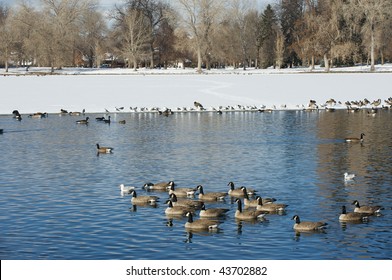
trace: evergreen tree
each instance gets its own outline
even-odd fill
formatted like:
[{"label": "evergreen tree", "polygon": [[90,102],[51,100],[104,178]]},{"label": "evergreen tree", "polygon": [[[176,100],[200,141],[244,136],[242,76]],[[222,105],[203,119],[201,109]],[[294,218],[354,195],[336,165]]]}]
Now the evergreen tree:
[{"label": "evergreen tree", "polygon": [[275,49],[277,34],[278,25],[277,22],[277,18],[275,12],[270,5],[268,5],[261,16],[261,21],[260,25],[261,31],[260,37],[261,43],[261,67],[266,68],[274,65],[275,61]]},{"label": "evergreen tree", "polygon": [[286,52],[285,57],[285,62],[289,67],[296,66],[301,64],[298,54],[294,51],[294,46],[296,38],[295,37],[295,30],[296,22],[302,17],[303,1],[305,0],[281,0],[280,9],[281,7],[281,13],[280,18],[283,34],[285,38],[285,48]]}]

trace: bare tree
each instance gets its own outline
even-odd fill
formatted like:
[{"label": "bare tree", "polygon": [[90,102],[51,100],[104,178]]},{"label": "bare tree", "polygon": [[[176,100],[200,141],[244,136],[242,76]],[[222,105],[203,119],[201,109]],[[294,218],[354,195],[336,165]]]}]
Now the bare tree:
[{"label": "bare tree", "polygon": [[80,31],[81,19],[81,15],[94,4],[94,0],[41,0],[41,10],[37,10],[31,6],[27,6],[26,2],[22,2],[16,16],[19,25],[24,27],[20,29],[20,34],[24,33],[23,44],[23,48],[24,52],[29,54],[31,60],[35,60],[42,65],[47,65],[51,67],[51,72],[53,72],[55,67],[60,68],[65,65],[73,65],[74,61],[75,49],[76,42]]},{"label": "bare tree", "polygon": [[154,45],[158,50],[158,64],[160,68],[163,65],[165,69],[167,68],[169,61],[175,61],[177,53],[175,49],[175,44],[177,39],[175,36],[174,27],[169,20],[164,20],[159,26],[156,37]]},{"label": "bare tree", "polygon": [[280,29],[278,29],[276,34],[276,38],[275,53],[276,57],[275,60],[276,68],[279,69],[283,66],[284,61],[285,45],[285,39],[283,33]]},{"label": "bare tree", "polygon": [[104,51],[106,43],[105,41],[108,30],[102,14],[98,11],[97,6],[93,5],[88,7],[85,11],[81,16],[81,25],[79,29],[79,36],[77,44],[76,42],[76,47],[78,51],[81,56],[85,56],[88,60],[88,67],[99,67],[104,55]]},{"label": "bare tree", "polygon": [[230,15],[232,19],[237,30],[236,34],[239,40],[241,48],[242,58],[242,66],[245,71],[248,63],[247,61],[250,44],[249,32],[251,28],[251,23],[249,15],[252,10],[255,10],[254,4],[255,3],[247,0],[231,0],[230,11]]},{"label": "bare tree", "polygon": [[0,44],[0,56],[1,56],[5,66],[5,72],[8,72],[9,66],[9,62],[14,42],[15,41],[13,33],[12,26],[11,10],[5,6],[1,5],[0,8],[0,39],[1,37]]},{"label": "bare tree", "polygon": [[344,29],[347,25],[345,24],[344,15],[344,4],[342,0],[319,0],[317,8],[318,9],[318,13],[316,17],[317,26],[316,41],[317,39],[318,50],[324,61],[324,67],[326,72],[329,72],[331,67],[332,57],[337,55],[338,51],[341,48],[338,46],[345,44],[348,35]]},{"label": "bare tree", "polygon": [[317,14],[317,5],[315,0],[305,0],[304,3],[303,15],[302,18],[298,19],[296,23],[296,39],[294,44],[294,48],[301,57],[302,63],[307,62],[308,65],[310,65],[310,70],[313,70],[315,66],[315,56],[317,55],[318,47],[318,40],[317,36],[318,28],[318,19],[320,19]]},{"label": "bare tree", "polygon": [[150,38],[149,43],[150,67],[153,68],[154,66],[154,42],[157,38],[160,25],[167,18],[170,11],[169,5],[164,3],[159,0],[126,0],[126,6],[134,8],[132,9],[137,9],[141,11],[147,20],[149,26]]},{"label": "bare tree", "polygon": [[127,5],[120,7],[116,7],[115,14],[114,13],[115,24],[114,37],[117,38],[117,48],[128,61],[128,68],[132,66],[135,71],[137,70],[138,62],[148,51],[148,45],[151,39],[151,35],[150,31],[148,18],[146,18],[142,10],[137,7]]},{"label": "bare tree", "polygon": [[216,25],[219,20],[219,13],[222,12],[224,1],[204,0],[178,0],[184,18],[183,19],[184,27],[187,31],[189,35],[193,40],[197,58],[197,71],[201,73],[203,53],[208,55],[211,45],[211,34]]},{"label": "bare tree", "polygon": [[362,33],[364,37],[364,40],[367,44],[369,49],[371,64],[371,71],[375,71],[375,63],[376,49],[377,45],[380,45],[380,41],[376,38],[380,38],[380,34],[383,28],[383,24],[385,24],[388,17],[392,16],[392,2],[389,0],[350,0],[352,14],[351,15],[356,21],[357,26],[363,21],[362,29]]}]

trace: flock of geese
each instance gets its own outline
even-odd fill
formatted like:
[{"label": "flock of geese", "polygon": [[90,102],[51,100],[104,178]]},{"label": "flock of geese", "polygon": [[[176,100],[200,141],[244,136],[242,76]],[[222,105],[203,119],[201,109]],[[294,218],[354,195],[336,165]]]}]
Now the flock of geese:
[{"label": "flock of geese", "polygon": [[[219,229],[219,218],[226,216],[230,210],[227,208],[206,208],[206,203],[224,201],[227,196],[235,198],[234,202],[237,206],[234,216],[235,219],[245,221],[256,221],[263,218],[269,214],[284,214],[288,205],[281,203],[276,203],[276,199],[272,198],[263,198],[259,196],[255,190],[243,186],[240,188],[235,188],[233,182],[228,182],[229,190],[222,192],[205,192],[203,186],[199,185],[195,188],[176,188],[174,181],[155,183],[147,183],[143,186],[143,190],[150,191],[168,192],[168,196],[165,201],[166,206],[165,214],[169,216],[174,216],[187,217],[187,221],[184,225],[185,229],[189,231],[209,231]],[[338,218],[340,222],[364,222],[368,220],[370,215],[379,215],[383,208],[380,206],[361,206],[357,200],[352,203],[355,207],[353,212],[347,212],[346,206],[342,206],[341,213]],[[136,187],[120,184],[121,195],[131,195],[131,201],[134,206],[147,205],[156,206],[161,197],[154,195],[137,195]],[[295,215],[291,218],[294,222],[293,229],[297,232],[304,232],[321,231],[325,229],[328,223],[320,221],[301,221],[299,215]],[[361,133],[358,137],[348,137],[343,140],[348,143],[363,143],[365,134]],[[96,145],[98,153],[113,153],[114,147],[103,146],[97,143]],[[349,174],[346,172],[343,174],[345,182],[354,180],[356,174]],[[195,107],[202,108],[201,104],[195,102]],[[99,121],[105,121],[105,119],[96,119]],[[192,199],[197,195],[198,200]],[[194,218],[199,214],[199,219]]]},{"label": "flock of geese", "polygon": [[[277,203],[275,198],[260,197],[255,190],[242,186],[236,189],[233,182],[228,182],[228,191],[216,192],[206,192],[203,186],[199,185],[194,188],[177,188],[173,180],[168,182],[154,183],[146,183],[143,187],[144,191],[162,192],[168,194],[163,203],[167,206],[163,212],[169,217],[183,217],[187,219],[184,225],[185,230],[189,232],[196,231],[214,231],[219,230],[220,218],[229,216],[230,209],[226,208],[210,207],[205,204],[224,201],[229,196],[237,206],[233,216],[236,220],[243,221],[256,221],[265,219],[265,215],[276,214],[285,214],[287,209],[288,205],[283,203]],[[352,212],[348,212],[346,206],[342,206],[338,220],[342,222],[348,222],[359,223],[368,221],[370,215],[380,215],[380,211],[385,208],[377,206],[360,205],[359,201],[356,200],[351,203],[355,206]],[[162,197],[155,195],[138,195],[137,187],[119,184],[121,196],[131,195],[131,202],[134,207],[139,206],[151,206],[156,207]],[[304,232],[317,232],[324,231],[328,224],[322,221],[302,221],[298,215],[294,215],[292,219],[294,222],[293,228],[297,233]],[[354,174],[345,174],[344,180],[353,180],[355,176]],[[199,218],[195,219],[198,214]],[[346,175],[350,175],[348,179]]]},{"label": "flock of geese", "polygon": [[[226,216],[229,211],[227,208],[206,208],[206,203],[220,201],[224,200],[228,196],[235,198],[237,209],[234,214],[235,219],[249,221],[253,221],[264,218],[266,215],[274,213],[284,213],[288,205],[280,203],[276,203],[276,199],[272,198],[263,198],[257,195],[256,191],[245,187],[235,188],[233,182],[228,183],[229,190],[225,192],[205,192],[203,186],[199,185],[195,188],[176,188],[174,182],[156,183],[148,183],[143,186],[144,189],[150,191],[161,191],[168,192],[169,196],[165,202],[167,206],[165,214],[171,216],[180,216],[187,217],[187,221],[183,226],[189,230],[214,230],[219,228],[219,217]],[[357,200],[352,203],[355,207],[353,212],[347,212],[346,206],[342,206],[341,213],[338,220],[345,222],[358,222],[365,221],[372,215],[378,215],[383,208],[379,206],[361,206]],[[147,195],[137,195],[135,187],[128,187],[121,184],[120,187],[122,195],[131,194],[131,201],[133,205],[156,205],[159,199],[159,196]],[[294,220],[294,230],[298,232],[305,231],[318,231],[326,228],[327,223],[320,221],[316,222],[306,221],[301,221],[299,215],[295,215],[291,218]],[[372,102],[366,100],[359,102],[346,102],[347,109],[350,110],[371,104],[372,110],[376,110],[376,107],[381,105],[381,99]],[[99,153],[109,154],[113,152],[114,148],[107,146],[103,146],[98,143],[96,145],[98,155]],[[354,137],[344,138],[345,142],[363,143],[365,134],[361,133],[358,137]],[[86,114],[84,109],[82,112],[68,112],[67,110],[61,109],[60,115],[69,115],[78,116]],[[167,108],[162,111],[157,108],[149,110],[164,115],[171,115],[173,111]],[[338,103],[333,99],[329,99],[322,107],[328,108],[332,108]],[[97,117],[96,121],[111,124],[111,116],[106,117]],[[46,113],[36,113],[28,116],[32,118],[44,118],[49,115]],[[224,110],[249,109],[256,109],[260,112],[264,112],[264,109],[238,107],[225,108]],[[195,101],[193,105],[196,110],[201,111],[205,110],[203,106],[200,102]],[[75,124],[88,125],[90,118],[86,117],[85,119],[77,120]],[[355,174],[344,173],[344,181],[354,180]],[[319,108],[315,100],[310,100],[308,108],[313,109]],[[13,110],[13,116],[18,120],[23,120],[21,115],[17,110]],[[392,107],[392,97],[384,101],[388,106],[383,106],[383,108]],[[124,111],[124,107],[115,108],[119,112]],[[222,113],[223,108],[214,109],[212,109]],[[200,219],[194,219],[198,212]],[[197,193],[198,200],[192,199]],[[125,123],[125,119],[118,123]],[[129,108],[133,111],[137,108]],[[3,133],[3,129],[0,129],[0,133]],[[106,113],[110,111],[105,109]]]},{"label": "flock of geese", "polygon": [[[279,108],[275,105],[268,109],[265,105],[257,106],[242,105],[228,106],[222,106],[206,108],[198,101],[194,101],[192,107],[178,107],[174,109],[163,107],[164,108],[156,107],[129,107],[129,112],[142,113],[157,113],[164,116],[169,116],[175,113],[192,112],[215,112],[220,115],[224,112],[253,112],[270,113],[276,110],[280,110],[287,109],[287,105],[283,104]],[[343,103],[332,98],[329,99],[323,103],[319,104],[314,100],[309,100],[308,105],[297,105],[296,108],[306,111],[316,111],[322,109],[324,109],[329,112],[333,112],[337,109],[347,108],[347,112],[358,112],[362,109],[366,109],[369,116],[375,116],[379,108],[388,110],[392,108],[392,96],[387,99],[385,99],[384,104],[380,98],[371,102],[367,99],[356,101],[347,101]],[[60,109],[59,116],[71,115],[69,116],[78,116],[85,115],[85,110],[72,112],[64,109]],[[96,121],[111,124],[110,110],[104,108],[105,116],[96,118]],[[45,112],[36,112],[27,116],[30,118],[46,118],[49,114]],[[13,118],[21,122],[22,116],[18,110],[12,110]],[[85,125],[89,124],[90,118],[86,117],[85,119],[77,120],[76,123]],[[125,106],[115,107],[114,113],[125,112]],[[125,124],[126,120],[119,120],[118,124]],[[4,129],[0,129],[0,133],[2,133]]]},{"label": "flock of geese", "polygon": [[[203,112],[201,111],[214,112],[221,114],[224,112],[236,112],[240,111],[257,112],[271,112],[275,110],[280,110],[289,109],[285,103],[279,106],[274,105],[269,108],[264,105],[259,106],[251,105],[235,105],[211,107],[207,108],[197,101],[193,101],[193,106],[187,107],[179,107],[173,108],[161,107],[129,107],[129,112],[140,113],[157,113],[161,115],[168,116],[173,114],[176,112]],[[342,109],[346,108],[348,112],[357,112],[361,109],[367,109],[369,114],[370,115],[374,115],[378,109],[385,109],[387,110],[392,108],[392,97],[384,100],[378,99],[371,102],[367,99],[341,102],[331,98],[322,103],[319,103],[315,100],[310,99],[307,105],[296,105],[295,109],[299,109],[307,111],[313,111],[323,109],[332,112],[336,109]],[[59,115],[81,116],[85,114],[85,110],[72,112],[61,108]],[[116,107],[111,111],[104,107],[104,114],[126,112],[126,108],[122,106],[120,107]],[[28,117],[33,118],[44,118],[48,116],[48,113],[36,112],[38,113],[29,114]],[[13,110],[13,116],[18,120],[22,120],[22,116],[18,110]],[[95,120],[110,123],[110,118],[100,117]],[[89,120],[87,117],[85,120],[80,120],[79,124],[87,124]],[[126,123],[123,120],[119,123]]]}]

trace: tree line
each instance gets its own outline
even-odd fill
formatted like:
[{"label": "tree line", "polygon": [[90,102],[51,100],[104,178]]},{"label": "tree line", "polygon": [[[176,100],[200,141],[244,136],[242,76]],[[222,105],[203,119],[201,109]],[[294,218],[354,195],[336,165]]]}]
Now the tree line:
[{"label": "tree line", "polygon": [[96,0],[40,0],[40,4],[35,6],[26,1],[20,1],[17,5],[10,7],[0,3],[0,63],[7,71],[10,64],[17,66],[26,66],[31,65],[51,67],[52,70],[66,66],[100,67],[104,66],[137,68],[142,67],[166,67],[180,65],[187,65],[201,69],[231,66],[238,67],[275,68],[307,66],[313,69],[316,64],[322,65],[327,72],[333,66],[364,64],[369,64],[374,72],[376,63],[383,63],[392,59],[392,0],[285,0],[275,1],[259,11],[255,0],[126,0],[120,1],[110,9],[103,11]]}]

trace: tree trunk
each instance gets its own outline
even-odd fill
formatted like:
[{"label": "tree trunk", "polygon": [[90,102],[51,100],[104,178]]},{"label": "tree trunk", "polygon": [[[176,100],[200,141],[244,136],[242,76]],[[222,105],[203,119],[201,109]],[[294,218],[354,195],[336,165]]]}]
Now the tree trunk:
[{"label": "tree trunk", "polygon": [[9,70],[8,57],[8,46],[5,50],[5,71],[7,74]]},{"label": "tree trunk", "polygon": [[154,49],[152,43],[151,45],[150,49],[151,47],[150,62],[150,68],[153,69],[154,67]]},{"label": "tree trunk", "polygon": [[327,55],[328,54],[324,54],[324,63],[325,71],[328,72],[330,71],[330,66],[329,61]]},{"label": "tree trunk", "polygon": [[202,65],[202,61],[201,48],[199,45],[197,48],[197,60],[198,58],[197,71],[198,73],[202,73],[202,68],[201,70]]},{"label": "tree trunk", "polygon": [[137,71],[137,62],[136,57],[133,57],[133,67],[134,71]]},{"label": "tree trunk", "polygon": [[315,59],[313,54],[311,57],[311,62],[310,71],[313,71],[315,68]]},{"label": "tree trunk", "polygon": [[373,72],[375,71],[375,45],[374,30],[374,26],[372,23],[371,30],[371,54],[370,52],[371,60],[371,66],[370,71]]}]

